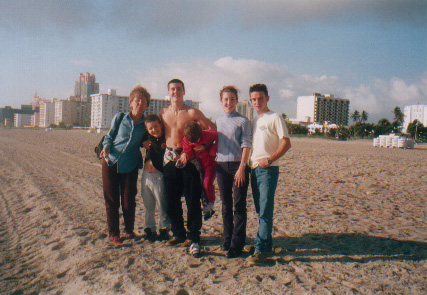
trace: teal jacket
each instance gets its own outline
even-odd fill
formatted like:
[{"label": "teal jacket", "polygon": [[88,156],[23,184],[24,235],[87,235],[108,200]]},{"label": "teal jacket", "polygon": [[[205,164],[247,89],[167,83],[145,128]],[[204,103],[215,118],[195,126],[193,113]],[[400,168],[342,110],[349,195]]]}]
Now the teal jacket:
[{"label": "teal jacket", "polygon": [[[141,120],[135,124],[134,124],[129,112],[125,114],[121,122],[119,122],[119,113],[117,113],[112,120],[110,130],[104,139],[103,146],[109,149],[108,164],[110,167],[117,163],[117,173],[129,173],[137,167],[142,168],[142,158],[140,149],[143,136],[146,131],[146,128],[144,123],[145,117],[143,116]],[[114,137],[115,132],[118,134]]]}]

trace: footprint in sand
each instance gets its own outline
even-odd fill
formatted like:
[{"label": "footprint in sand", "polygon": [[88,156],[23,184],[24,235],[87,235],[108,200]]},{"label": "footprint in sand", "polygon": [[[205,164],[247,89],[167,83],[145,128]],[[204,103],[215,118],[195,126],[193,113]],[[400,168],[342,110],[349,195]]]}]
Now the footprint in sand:
[{"label": "footprint in sand", "polygon": [[57,244],[58,245],[53,246],[51,250],[54,251],[59,250],[63,248],[65,244],[65,242],[61,242]]}]

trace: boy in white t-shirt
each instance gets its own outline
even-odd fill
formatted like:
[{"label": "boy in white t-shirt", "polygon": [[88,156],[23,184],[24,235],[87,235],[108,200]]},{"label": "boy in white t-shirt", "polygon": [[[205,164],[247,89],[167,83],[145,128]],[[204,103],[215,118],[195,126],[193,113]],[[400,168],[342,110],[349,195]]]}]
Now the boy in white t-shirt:
[{"label": "boy in white t-shirt", "polygon": [[252,154],[250,158],[251,174],[251,184],[254,201],[259,220],[259,227],[256,239],[255,252],[249,259],[249,265],[255,265],[263,263],[266,257],[266,254],[272,251],[272,236],[274,197],[277,185],[279,173],[279,165],[277,160],[281,157],[290,149],[291,145],[286,125],[282,116],[269,110],[268,105],[269,97],[266,85],[262,84],[256,84],[251,86],[249,91],[252,104],[258,115],[252,122],[252,129],[253,137]]}]

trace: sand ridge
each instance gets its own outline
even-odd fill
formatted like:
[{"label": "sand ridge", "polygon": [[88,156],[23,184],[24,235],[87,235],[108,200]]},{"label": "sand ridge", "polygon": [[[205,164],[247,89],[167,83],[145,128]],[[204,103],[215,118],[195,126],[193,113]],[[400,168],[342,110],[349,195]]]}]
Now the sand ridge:
[{"label": "sand ridge", "polygon": [[[396,294],[427,294],[427,166],[426,162],[427,148],[423,145],[414,150],[374,148],[371,141],[339,141],[305,138],[292,138],[292,148],[281,162],[279,184],[276,195],[273,236],[275,250],[264,267],[248,267],[245,263],[251,249],[249,245],[241,258],[227,259],[220,249],[222,228],[220,200],[215,205],[216,215],[203,225],[202,240],[204,251],[200,258],[190,257],[184,247],[167,247],[161,242],[150,243],[143,240],[128,240],[118,247],[107,240],[104,202],[102,195],[100,164],[92,150],[102,136],[78,130],[56,130],[0,129],[0,293],[5,294],[291,294]],[[250,192],[248,202],[248,244],[253,243],[257,228],[257,220]],[[137,201],[136,232],[142,235],[144,224],[144,208],[139,195]]]}]

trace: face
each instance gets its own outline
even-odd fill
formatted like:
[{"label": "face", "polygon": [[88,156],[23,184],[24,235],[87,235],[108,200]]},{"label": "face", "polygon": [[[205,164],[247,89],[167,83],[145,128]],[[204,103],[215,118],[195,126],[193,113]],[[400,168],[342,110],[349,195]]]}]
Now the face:
[{"label": "face", "polygon": [[132,100],[132,101],[130,104],[131,109],[133,114],[139,114],[137,115],[143,114],[147,107],[147,101],[145,97],[139,94],[136,94]]},{"label": "face", "polygon": [[256,91],[250,93],[250,99],[254,108],[257,112],[259,115],[268,111],[268,107],[267,104],[269,100],[269,96],[266,96],[264,92],[260,92]]},{"label": "face", "polygon": [[144,125],[146,125],[146,128],[149,134],[156,138],[158,138],[162,136],[162,129],[161,124],[157,121],[153,121],[155,122],[148,122]]},{"label": "face", "polygon": [[234,111],[236,107],[238,101],[237,100],[236,95],[230,92],[224,92],[221,98],[221,102],[223,106],[223,108],[226,113],[230,113]]},{"label": "face", "polygon": [[185,94],[185,92],[181,83],[170,83],[168,87],[168,94],[172,102],[173,101],[183,101],[183,97]]}]

